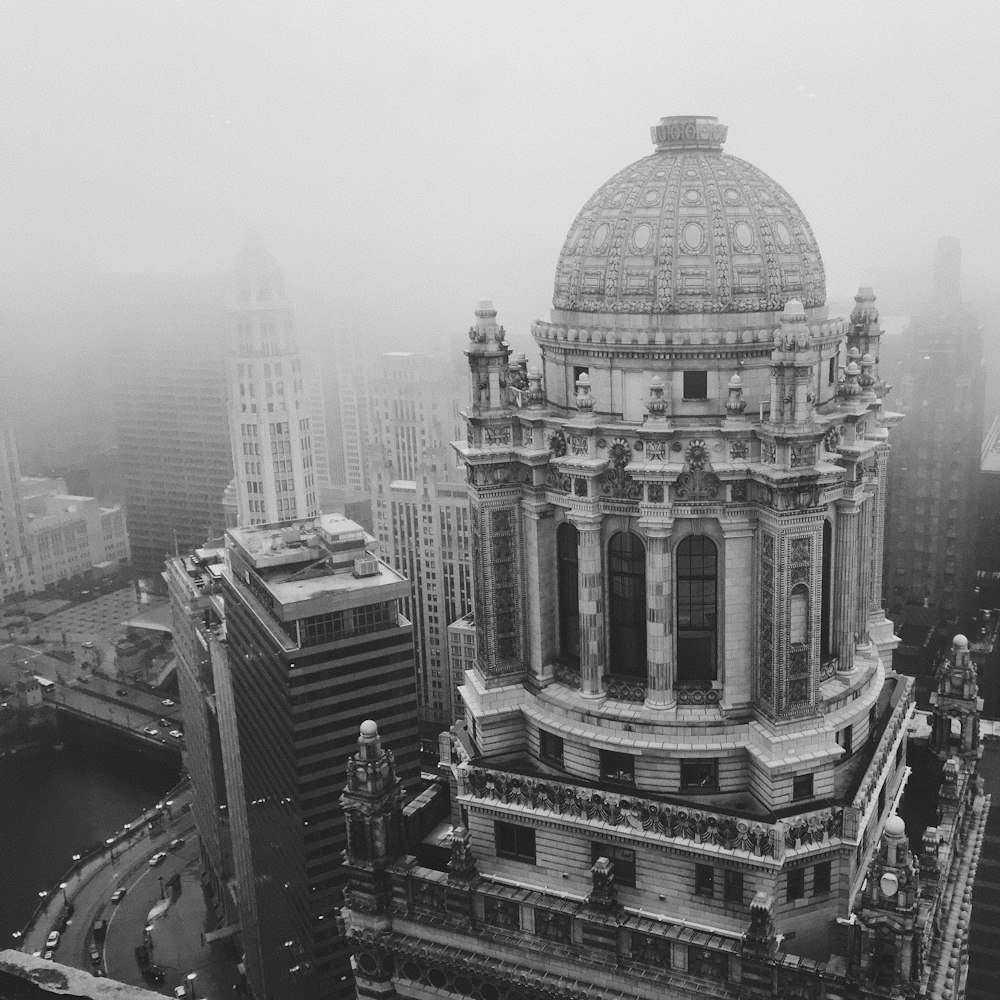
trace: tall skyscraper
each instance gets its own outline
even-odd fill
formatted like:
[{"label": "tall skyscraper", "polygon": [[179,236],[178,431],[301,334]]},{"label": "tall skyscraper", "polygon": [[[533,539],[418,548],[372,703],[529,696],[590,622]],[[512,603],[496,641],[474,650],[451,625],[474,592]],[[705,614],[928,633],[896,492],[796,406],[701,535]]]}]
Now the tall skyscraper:
[{"label": "tall skyscraper", "polygon": [[28,519],[21,492],[21,477],[16,444],[12,430],[6,420],[4,412],[0,408],[0,600],[16,594],[30,593],[41,588],[33,568],[28,533]]},{"label": "tall skyscraper", "polygon": [[913,682],[889,671],[895,639],[880,606],[881,536],[891,415],[876,363],[881,335],[872,297],[864,292],[850,319],[827,315],[823,262],[807,221],[790,195],[764,172],[721,150],[728,130],[714,118],[664,118],[651,130],[655,150],[603,183],[574,220],[557,263],[552,318],[532,325],[544,361],[519,388],[493,304],[480,302],[467,348],[472,390],[467,439],[458,447],[468,472],[475,581],[476,662],[462,690],[467,720],[441,758],[452,774],[450,861],[397,841],[399,802],[373,730],[363,731],[343,801],[350,818],[348,913],[361,997],[717,998],[959,996],[968,902],[989,803],[977,790],[978,744],[975,670],[962,635],[940,668],[929,748],[945,769],[945,784],[917,784],[908,828],[900,815]]},{"label": "tall skyscraper", "polygon": [[178,682],[184,721],[185,763],[193,788],[192,812],[198,829],[201,865],[216,900],[231,912],[232,903],[228,887],[234,873],[228,817],[228,806],[212,658],[213,639],[222,633],[225,614],[221,588],[224,549],[201,549],[167,561],[167,580],[171,603]]},{"label": "tall skyscraper", "polygon": [[439,448],[418,465],[415,480],[393,479],[388,465],[375,470],[373,481],[373,508],[380,555],[411,582],[411,595],[406,604],[406,614],[413,621],[421,733],[425,741],[436,746],[437,734],[448,727],[463,711],[451,680],[447,627],[471,608],[473,595],[468,489],[465,482],[446,478],[454,459]]},{"label": "tall skyscraper", "polygon": [[109,281],[104,288],[109,339],[108,367],[110,373],[133,566],[152,581],[158,581],[167,555],[192,550],[223,528],[222,495],[233,474],[227,418],[222,290],[216,282],[153,277]]},{"label": "tall skyscraper", "polygon": [[365,532],[338,514],[317,519],[232,529],[227,534],[227,560],[222,583],[226,617],[225,641],[214,641],[214,668],[242,932],[249,983],[257,1000],[354,997],[348,955],[336,932],[343,887],[342,853],[346,836],[339,801],[345,761],[355,741],[359,724],[377,704],[385,735],[393,741],[399,776],[411,789],[419,777],[412,629],[397,607],[408,594],[406,580],[367,551]]},{"label": "tall skyscraper", "polygon": [[257,241],[251,239],[238,257],[233,292],[228,312],[229,326],[228,374],[229,424],[235,474],[238,524],[244,525],[272,523],[317,515],[319,511],[313,440],[312,410],[295,333],[292,314],[285,295],[281,273],[273,256]]},{"label": "tall skyscraper", "polygon": [[908,415],[895,438],[889,465],[890,504],[886,527],[885,568],[885,598],[890,614],[902,624],[914,620],[921,623],[965,614],[973,608],[976,534],[970,527],[976,523],[977,483],[983,436],[985,377],[981,328],[962,303],[960,284],[961,256],[958,240],[943,238],[937,243],[932,300],[925,305],[902,336],[887,341],[880,369],[893,384],[896,402]]}]

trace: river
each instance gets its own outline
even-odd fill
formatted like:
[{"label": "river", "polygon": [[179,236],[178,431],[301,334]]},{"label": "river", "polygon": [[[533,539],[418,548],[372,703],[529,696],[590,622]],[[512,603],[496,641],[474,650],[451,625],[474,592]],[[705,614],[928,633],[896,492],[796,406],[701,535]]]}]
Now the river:
[{"label": "river", "polygon": [[0,758],[0,948],[11,945],[11,933],[22,928],[38,903],[38,891],[54,886],[72,864],[72,855],[107,837],[157,801],[178,782],[181,760],[149,752],[133,743],[111,739],[91,727],[64,727],[60,737],[64,742],[63,750],[48,749],[39,753]]}]

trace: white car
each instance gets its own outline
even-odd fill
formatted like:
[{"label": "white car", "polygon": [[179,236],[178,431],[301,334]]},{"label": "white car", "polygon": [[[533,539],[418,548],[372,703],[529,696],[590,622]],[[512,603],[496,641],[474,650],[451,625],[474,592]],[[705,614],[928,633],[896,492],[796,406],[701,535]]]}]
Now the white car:
[{"label": "white car", "polygon": [[161,864],[165,860],[167,856],[166,852],[161,851],[156,853],[150,858],[148,863],[150,867],[155,867]]},{"label": "white car", "polygon": [[150,736],[157,736],[159,731],[152,727],[146,726],[143,730],[144,733]]},{"label": "white car", "polygon": [[164,698],[161,702],[162,705],[166,707],[172,707],[176,704],[174,701],[168,698]]},{"label": "white car", "polygon": [[127,891],[126,887],[118,887],[114,892],[111,897],[111,903],[118,903],[123,898]]},{"label": "white car", "polygon": [[175,729],[170,731],[170,736],[178,739],[183,738],[183,732],[179,730]]},{"label": "white car", "polygon": [[57,947],[60,939],[60,932],[56,930],[52,930],[49,934],[46,940],[46,949],[53,949]]}]

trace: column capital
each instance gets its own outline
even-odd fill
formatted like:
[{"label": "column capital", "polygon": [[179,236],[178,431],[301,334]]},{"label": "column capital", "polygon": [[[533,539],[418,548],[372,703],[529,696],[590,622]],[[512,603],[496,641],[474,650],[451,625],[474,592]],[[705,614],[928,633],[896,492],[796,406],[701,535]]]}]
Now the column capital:
[{"label": "column capital", "polygon": [[637,527],[649,538],[665,538],[669,537],[673,530],[674,518],[664,519],[659,518],[655,519],[648,519],[640,517],[637,523]]},{"label": "column capital", "polygon": [[596,531],[601,529],[603,522],[603,515],[599,513],[581,512],[570,509],[567,513],[567,518],[580,532],[589,531]]}]

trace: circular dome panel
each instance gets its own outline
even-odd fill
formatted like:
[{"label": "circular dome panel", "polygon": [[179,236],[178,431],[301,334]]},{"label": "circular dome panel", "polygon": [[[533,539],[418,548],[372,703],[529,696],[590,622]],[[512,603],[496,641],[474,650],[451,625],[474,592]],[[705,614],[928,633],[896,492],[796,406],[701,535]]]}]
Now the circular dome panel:
[{"label": "circular dome panel", "polygon": [[[807,221],[790,195],[767,175],[747,162],[722,152],[727,130],[716,118],[690,117],[664,118],[651,130],[656,152],[623,169],[599,188],[576,217],[557,262],[554,308],[591,313],[673,313],[780,312],[789,299],[799,299],[807,309],[825,304],[825,278],[822,260]],[[612,240],[612,233],[631,233],[631,240]],[[699,261],[684,259],[694,254],[704,255]]]}]

